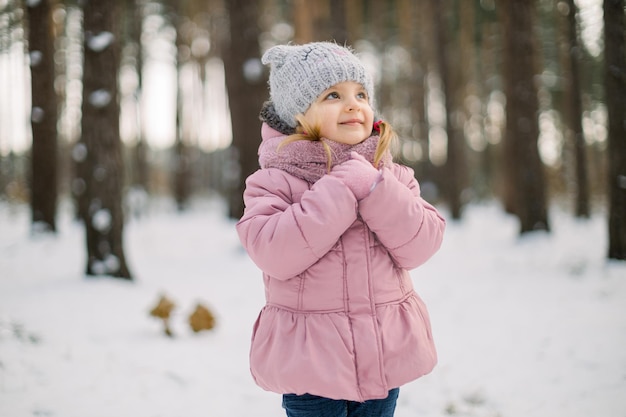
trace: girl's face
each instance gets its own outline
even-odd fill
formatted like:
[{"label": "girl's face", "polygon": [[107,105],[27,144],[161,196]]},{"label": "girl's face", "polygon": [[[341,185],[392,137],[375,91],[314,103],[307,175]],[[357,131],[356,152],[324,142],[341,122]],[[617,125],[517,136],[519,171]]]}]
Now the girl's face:
[{"label": "girl's face", "polygon": [[310,126],[320,126],[320,133],[322,137],[337,142],[351,145],[358,144],[370,136],[373,126],[373,110],[370,106],[365,88],[359,83],[348,81],[339,83],[321,93],[304,114],[304,118]]}]

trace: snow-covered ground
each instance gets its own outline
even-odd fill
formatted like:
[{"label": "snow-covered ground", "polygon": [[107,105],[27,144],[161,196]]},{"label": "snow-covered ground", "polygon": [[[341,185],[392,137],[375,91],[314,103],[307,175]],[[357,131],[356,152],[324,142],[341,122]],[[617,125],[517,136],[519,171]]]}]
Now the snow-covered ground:
[{"label": "snow-covered ground", "polygon": [[[257,389],[249,375],[247,358],[251,327],[264,301],[260,274],[239,245],[233,222],[225,219],[220,201],[199,201],[189,213],[179,214],[169,205],[153,203],[145,217],[130,220],[126,228],[126,254],[137,281],[131,283],[111,278],[84,278],[84,234],[81,226],[71,221],[68,209],[59,218],[59,234],[55,237],[30,237],[28,207],[0,204],[0,417],[214,417],[281,416],[280,396]],[[402,388],[396,416],[585,417],[626,417],[626,262],[606,263],[606,222],[602,214],[582,222],[555,208],[551,213],[552,233],[518,238],[516,219],[505,215],[496,204],[468,206],[463,222],[449,223],[443,248],[428,264],[413,272],[415,286],[429,306],[441,362],[433,373]],[[164,336],[160,322],[147,314],[163,293],[177,303],[171,322],[174,338]],[[217,328],[203,333],[192,333],[187,318],[199,301],[210,307],[217,317]]]}]

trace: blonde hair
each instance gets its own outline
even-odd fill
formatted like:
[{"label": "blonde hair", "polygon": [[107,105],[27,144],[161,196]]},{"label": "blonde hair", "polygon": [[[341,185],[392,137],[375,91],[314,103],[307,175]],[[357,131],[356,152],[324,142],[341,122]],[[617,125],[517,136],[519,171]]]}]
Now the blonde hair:
[{"label": "blonde hair", "polygon": [[[330,173],[332,166],[332,151],[329,145],[323,139],[321,135],[320,125],[310,125],[301,114],[295,116],[298,123],[295,133],[290,135],[278,145],[278,151],[283,146],[299,140],[320,141],[327,155],[327,168]],[[389,123],[381,120],[376,123],[380,138],[378,142],[373,161],[375,167],[377,168],[385,153],[396,139],[397,135]]]}]

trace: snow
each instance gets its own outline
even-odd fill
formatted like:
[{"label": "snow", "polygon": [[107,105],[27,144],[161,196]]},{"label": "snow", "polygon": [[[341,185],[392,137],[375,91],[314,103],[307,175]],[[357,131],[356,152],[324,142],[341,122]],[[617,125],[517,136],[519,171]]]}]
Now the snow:
[{"label": "snow", "polygon": [[95,52],[100,52],[107,48],[115,39],[115,37],[113,33],[107,31],[103,31],[96,35],[92,35],[87,37],[87,47],[91,50]]},{"label": "snow", "polygon": [[91,268],[95,274],[102,275],[109,273],[113,273],[119,271],[120,265],[119,259],[113,255],[108,255],[104,261],[94,260],[91,261]]},{"label": "snow", "polygon": [[[127,219],[125,250],[135,282],[109,278],[85,278],[84,231],[73,219],[71,207],[62,206],[56,237],[29,234],[29,207],[0,203],[0,416],[132,417],[281,416],[280,395],[263,391],[254,384],[248,372],[248,352],[251,328],[264,301],[260,273],[240,246],[232,221],[225,219],[225,208],[219,200],[198,200],[190,211],[179,215],[173,202],[150,200],[145,215]],[[415,285],[429,307],[440,361],[433,373],[401,388],[396,416],[541,417],[621,417],[626,416],[626,262],[606,262],[606,218],[600,212],[588,221],[578,221],[555,206],[551,211],[552,232],[519,238],[517,220],[504,214],[498,204],[469,205],[461,223],[449,223],[443,248],[432,260],[412,273]],[[188,327],[188,317],[199,302],[209,307],[216,316],[217,328],[196,334]],[[148,314],[163,294],[177,303],[169,324],[175,337],[164,336],[162,323]]]},{"label": "snow", "polygon": [[71,186],[72,194],[76,196],[80,196],[81,195],[85,192],[86,188],[86,183],[82,178],[76,177],[71,181]]},{"label": "snow", "polygon": [[29,54],[31,67],[35,67],[39,65],[43,59],[43,55],[41,51],[31,51]]},{"label": "snow", "polygon": [[244,62],[243,67],[243,71],[244,77],[248,82],[253,83],[258,82],[261,78],[263,74],[263,65],[260,59],[256,58],[249,58]]},{"label": "snow", "polygon": [[92,92],[89,96],[89,103],[93,106],[97,108],[102,108],[108,105],[111,100],[112,96],[107,90],[103,89],[99,89]]},{"label": "snow", "polygon": [[112,217],[110,211],[106,209],[98,209],[94,214],[92,218],[92,224],[95,229],[101,232],[105,232],[110,229],[111,225]]},{"label": "snow", "polygon": [[85,161],[88,151],[87,146],[83,143],[79,142],[78,141],[72,149],[72,159],[76,162],[81,162]]},{"label": "snow", "polygon": [[31,115],[31,121],[35,123],[41,123],[43,120],[45,116],[45,112],[42,108],[37,106],[33,106],[32,108]]}]

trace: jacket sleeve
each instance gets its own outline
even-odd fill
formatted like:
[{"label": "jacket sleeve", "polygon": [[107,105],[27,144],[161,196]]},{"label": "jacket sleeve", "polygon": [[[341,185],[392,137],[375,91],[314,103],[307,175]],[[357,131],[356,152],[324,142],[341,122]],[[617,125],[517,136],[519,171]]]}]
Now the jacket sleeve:
[{"label": "jacket sleeve", "polygon": [[380,242],[386,247],[398,266],[407,269],[412,269],[422,264],[438,251],[442,243],[445,226],[445,220],[433,206],[421,198],[419,185],[414,176],[413,170],[403,165],[394,164],[392,169],[383,169],[381,180],[370,194],[360,202],[359,211],[361,216],[368,226],[377,236]]},{"label": "jacket sleeve", "polygon": [[[354,196],[346,186],[338,180],[328,175],[320,179],[309,189],[304,182],[280,170],[271,168],[257,171],[247,178],[244,194],[245,211],[242,217],[236,225],[237,232],[244,247],[255,264],[266,273],[277,279],[289,279],[301,273],[315,263],[333,247],[348,227],[357,219],[357,202]],[[294,202],[294,193],[302,193],[298,202]]]}]

